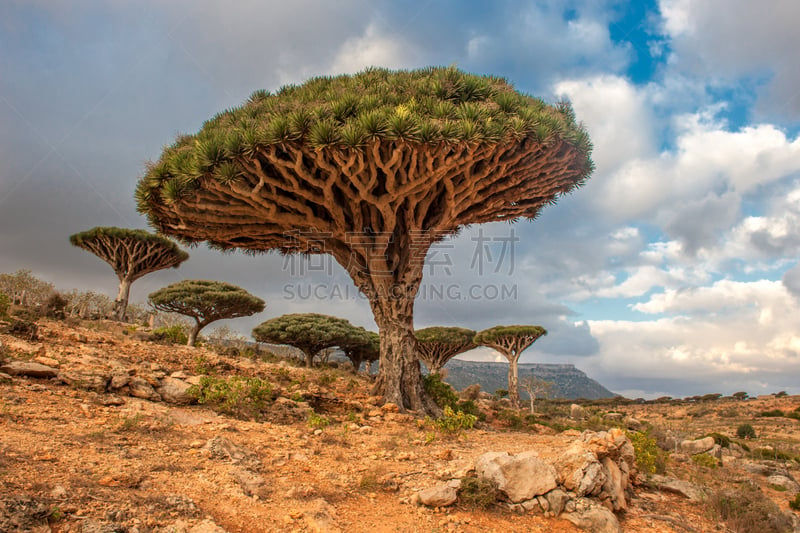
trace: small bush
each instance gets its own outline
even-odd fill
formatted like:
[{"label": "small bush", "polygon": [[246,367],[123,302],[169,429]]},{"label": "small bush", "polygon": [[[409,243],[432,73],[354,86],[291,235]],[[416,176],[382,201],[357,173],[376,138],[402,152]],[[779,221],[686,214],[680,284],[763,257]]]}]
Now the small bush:
[{"label": "small bush", "polygon": [[209,376],[205,376],[200,379],[200,384],[189,388],[188,393],[197,399],[198,403],[211,405],[220,412],[243,418],[260,418],[268,405],[274,398],[271,384],[258,378],[247,378],[236,376],[225,379]]},{"label": "small bush", "polygon": [[49,318],[60,320],[65,319],[65,309],[68,304],[67,299],[62,294],[55,292],[50,295],[45,301],[41,311],[43,315]]},{"label": "small bush", "polygon": [[759,417],[784,417],[785,413],[781,410],[777,409],[773,409],[773,410],[764,411],[758,414]]},{"label": "small bush", "polygon": [[11,321],[11,325],[8,328],[8,333],[16,337],[30,342],[38,340],[38,326],[35,321],[27,320],[28,319],[14,317]]},{"label": "small bush", "polygon": [[753,427],[749,423],[745,423],[738,426],[736,432],[737,438],[744,439],[756,439],[757,437],[756,433]]},{"label": "small bush", "polygon": [[711,507],[718,517],[732,530],[737,533],[781,533],[792,530],[792,520],[790,516],[780,511],[779,507],[762,493],[757,486],[746,485],[734,490],[720,491],[713,493],[709,499]]},{"label": "small bush", "polygon": [[473,428],[477,418],[475,415],[468,414],[461,411],[455,411],[448,406],[444,408],[444,415],[434,421],[434,425],[441,431],[449,433],[457,433],[463,430]]},{"label": "small bush", "polygon": [[495,399],[499,399],[503,398],[508,397],[508,393],[509,394],[507,389],[497,389],[493,395]]},{"label": "small bush", "polygon": [[0,291],[0,319],[4,319],[7,318],[10,305],[10,298],[4,293]]},{"label": "small bush", "polygon": [[723,448],[729,448],[731,443],[731,439],[727,436],[717,432],[713,432],[706,435],[707,437],[709,436],[713,438],[715,443],[716,444]]},{"label": "small bush", "polygon": [[156,341],[164,341],[173,344],[186,344],[188,341],[188,335],[186,331],[186,327],[183,325],[178,324],[168,327],[162,327],[155,329],[152,333],[151,338]]},{"label": "small bush", "polygon": [[756,448],[750,452],[753,458],[765,460],[784,461],[800,461],[799,457],[783,451],[770,448]]},{"label": "small bush", "polygon": [[790,508],[796,511],[800,511],[800,493],[799,493],[797,494],[796,494],[794,499],[789,501],[789,504]]},{"label": "small bush", "polygon": [[690,458],[694,464],[698,466],[712,469],[718,467],[718,463],[717,459],[707,453],[703,453],[694,455]]},{"label": "small bush", "polygon": [[496,419],[509,428],[518,430],[525,427],[525,420],[516,410],[510,409],[504,409],[498,413]]},{"label": "small bush", "polygon": [[668,456],[666,452],[658,447],[655,437],[651,436],[649,432],[643,432],[633,431],[627,433],[628,437],[633,445],[637,467],[639,471],[647,475],[655,474],[656,473],[661,474],[665,473]]},{"label": "small bush", "polygon": [[334,383],[338,378],[333,374],[328,372],[324,372],[318,377],[317,382],[320,386],[328,386]]},{"label": "small bush", "polygon": [[330,420],[326,417],[313,412],[308,415],[307,423],[310,429],[323,429],[330,425]]},{"label": "small bush", "polygon": [[462,478],[457,492],[459,501],[463,505],[471,509],[486,509],[498,500],[498,492],[496,484],[492,481],[485,478],[473,475]]},{"label": "small bush", "polygon": [[439,374],[429,374],[423,377],[423,383],[425,391],[429,394],[436,404],[441,408],[449,407],[455,409],[458,402],[458,396],[453,388],[448,383],[444,382]]}]

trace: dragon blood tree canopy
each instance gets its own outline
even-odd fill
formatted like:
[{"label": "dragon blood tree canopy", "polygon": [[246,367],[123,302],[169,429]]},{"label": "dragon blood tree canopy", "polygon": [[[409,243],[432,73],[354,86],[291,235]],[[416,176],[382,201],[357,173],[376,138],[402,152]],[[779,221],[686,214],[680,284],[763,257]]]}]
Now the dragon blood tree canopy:
[{"label": "dragon blood tree canopy", "polygon": [[381,336],[379,390],[402,408],[423,408],[420,368],[414,351],[413,302],[421,282],[423,262],[430,245],[468,224],[536,217],[542,207],[582,184],[592,172],[591,141],[567,104],[547,105],[540,99],[521,94],[502,78],[468,74],[453,68],[429,68],[402,72],[373,68],[354,75],[314,78],[299,86],[285,86],[275,94],[257,90],[243,106],[224,111],[205,123],[197,134],[181,136],[148,167],[136,190],[137,205],[156,229],[187,242],[205,241],[221,249],[239,248],[250,252],[329,253],[345,268],[370,302]]}]

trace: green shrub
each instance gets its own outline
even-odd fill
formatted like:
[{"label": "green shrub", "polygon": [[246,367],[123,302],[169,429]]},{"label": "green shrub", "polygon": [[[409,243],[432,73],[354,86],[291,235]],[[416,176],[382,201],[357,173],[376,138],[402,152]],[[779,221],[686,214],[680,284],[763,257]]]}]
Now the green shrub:
[{"label": "green shrub", "polygon": [[757,437],[756,433],[753,427],[749,423],[745,423],[738,426],[736,432],[737,438],[744,439],[756,439]]},{"label": "green shrub", "polygon": [[42,315],[52,319],[63,320],[65,317],[65,309],[68,304],[67,299],[61,294],[57,292],[53,292],[45,301],[41,310]]},{"label": "green shrub", "polygon": [[773,409],[773,410],[764,411],[758,414],[759,417],[784,417],[785,413],[781,410],[777,409]]},{"label": "green shrub", "polygon": [[451,433],[457,433],[465,429],[469,429],[473,428],[477,418],[475,415],[468,414],[461,411],[455,411],[448,406],[444,408],[444,414],[439,418],[434,421],[435,427],[444,432]]},{"label": "green shrub", "polygon": [[423,377],[424,388],[438,406],[443,409],[447,407],[455,409],[458,402],[458,397],[454,389],[448,383],[443,382],[439,374],[429,374]]},{"label": "green shrub", "polygon": [[800,458],[799,457],[783,451],[770,448],[756,448],[750,452],[753,458],[757,459],[781,461],[796,461],[800,462]]},{"label": "green shrub", "polygon": [[320,386],[328,386],[334,383],[338,378],[333,374],[329,372],[324,372],[318,377],[317,382]]},{"label": "green shrub", "polygon": [[710,506],[720,520],[724,521],[729,529],[737,533],[780,533],[792,531],[792,519],[788,514],[781,512],[778,506],[763,494],[757,486],[746,484],[739,488],[732,490],[721,490],[711,494],[709,500]]},{"label": "green shrub", "polygon": [[501,422],[508,427],[512,429],[521,429],[525,426],[525,422],[524,418],[520,415],[518,411],[511,409],[504,409],[498,413],[496,418]]},{"label": "green shrub", "polygon": [[271,384],[258,378],[248,378],[236,376],[228,378],[219,378],[211,376],[205,376],[200,379],[200,385],[194,385],[188,389],[188,393],[197,399],[199,404],[208,404],[220,412],[243,418],[260,418],[268,405],[274,398]]},{"label": "green shrub", "polygon": [[694,464],[701,467],[710,468],[715,468],[719,466],[716,458],[707,453],[703,453],[694,455],[690,458]]},{"label": "green shrub", "polygon": [[330,421],[327,417],[318,414],[314,412],[311,412],[308,417],[307,422],[309,428],[316,429],[323,429],[330,425]]},{"label": "green shrub", "polygon": [[459,502],[463,505],[471,509],[486,509],[498,500],[498,492],[496,484],[492,481],[488,479],[472,475],[462,478],[457,492]]},{"label": "green shrub", "polygon": [[665,473],[668,456],[666,452],[658,447],[656,439],[649,432],[629,431],[627,435],[633,446],[637,467],[639,471],[647,475],[655,474],[656,473],[661,474]]},{"label": "green shrub", "polygon": [[713,432],[706,435],[706,437],[711,436],[714,440],[715,444],[716,444],[723,448],[729,448],[731,443],[731,439],[727,436],[717,432]]},{"label": "green shrub", "polygon": [[165,341],[171,344],[186,344],[188,341],[188,335],[186,331],[186,327],[182,325],[173,325],[173,326],[157,328],[152,333],[151,338],[156,341]]},{"label": "green shrub", "polygon": [[494,394],[494,398],[496,399],[500,399],[506,397],[508,397],[508,393],[509,394],[507,389],[497,389]]},{"label": "green shrub", "polygon": [[800,493],[799,493],[797,494],[796,494],[794,499],[789,501],[789,504],[790,508],[796,511],[800,511]]},{"label": "green shrub", "polygon": [[0,319],[4,319],[8,316],[8,312],[10,307],[10,298],[4,293],[0,291]]}]

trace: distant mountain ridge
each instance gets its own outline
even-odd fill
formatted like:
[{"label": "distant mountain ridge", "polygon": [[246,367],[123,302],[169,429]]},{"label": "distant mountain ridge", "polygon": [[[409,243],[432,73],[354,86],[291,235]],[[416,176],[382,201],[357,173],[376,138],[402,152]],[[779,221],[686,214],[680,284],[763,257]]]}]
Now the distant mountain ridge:
[{"label": "distant mountain ridge", "polygon": [[[535,363],[531,364],[519,364],[519,375],[520,381],[531,374],[544,380],[553,383],[553,398],[578,399],[576,398],[595,399],[614,397],[615,394],[577,368],[572,364],[556,364]],[[498,389],[508,389],[508,363],[464,361],[452,358],[445,367],[447,374],[444,380],[457,390],[461,390],[470,385],[476,383],[480,384],[481,390],[492,393]],[[527,397],[522,389],[522,396]]]}]

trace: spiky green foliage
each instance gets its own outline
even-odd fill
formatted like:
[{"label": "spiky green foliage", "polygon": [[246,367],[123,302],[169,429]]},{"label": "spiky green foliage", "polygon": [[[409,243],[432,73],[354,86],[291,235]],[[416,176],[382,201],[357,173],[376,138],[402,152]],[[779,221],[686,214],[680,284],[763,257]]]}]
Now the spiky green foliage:
[{"label": "spiky green foliage", "polygon": [[491,144],[530,137],[543,144],[563,140],[581,152],[579,184],[592,172],[590,139],[567,103],[549,106],[538,98],[519,93],[503,78],[469,74],[454,68],[437,67],[406,71],[371,68],[357,74],[314,78],[299,86],[286,86],[274,95],[258,90],[241,106],[224,111],[207,121],[196,135],[183,135],[164,151],[159,161],[151,165],[137,187],[136,196],[140,212],[151,214],[153,204],[172,204],[189,194],[206,178],[226,183],[245,170],[242,158],[250,157],[271,145],[307,145],[314,149],[365,150],[367,140],[375,138],[431,145],[468,143],[473,144]]},{"label": "spiky green foliage", "polygon": [[457,355],[477,347],[474,341],[475,331],[458,327],[440,327],[436,326],[417,330],[415,334],[419,357],[428,367],[430,373],[439,373],[445,364],[451,359]]},{"label": "spiky green foliage", "polygon": [[537,339],[547,333],[545,329],[540,326],[513,325],[511,326],[497,326],[483,330],[475,335],[474,342],[479,345],[488,346],[497,349],[503,353],[507,353],[509,349],[521,351],[525,349]]},{"label": "spiky green foliage", "polygon": [[354,326],[347,320],[332,316],[312,313],[304,314],[287,314],[264,322],[253,329],[253,336],[257,341],[274,344],[283,344],[293,346],[303,351],[306,357],[307,366],[312,366],[314,357],[320,350],[340,345],[353,334]]},{"label": "spiky green foliage", "polygon": [[509,362],[509,369],[508,376],[509,386],[508,390],[510,399],[515,407],[519,408],[518,361],[523,351],[536,341],[540,337],[547,334],[546,330],[540,326],[528,325],[513,325],[511,326],[496,326],[477,333],[473,339],[476,344],[493,348],[502,354]]},{"label": "spiky green foliage", "polygon": [[189,336],[188,345],[194,345],[197,334],[204,327],[217,320],[249,316],[264,310],[265,302],[261,299],[252,295],[242,288],[224,282],[204,280],[185,280],[170,285],[154,292],[149,295],[149,302],[156,309],[161,311],[178,313],[193,318],[196,324]]},{"label": "spiky green foliage", "polygon": [[180,249],[176,243],[169,238],[140,229],[130,229],[114,227],[97,227],[71,235],[69,238],[72,245],[85,249],[93,253],[111,265],[119,276],[134,280],[154,270],[166,268],[176,268],[189,257],[188,253]]},{"label": "spiky green foliage", "polygon": [[189,258],[188,253],[180,249],[175,242],[161,235],[153,234],[144,230],[113,227],[96,227],[89,230],[71,235],[70,240],[71,244],[91,252],[107,262],[114,270],[120,282],[118,295],[115,301],[115,315],[118,320],[123,320],[126,311],[131,283],[149,273],[166,268],[176,268]]}]

